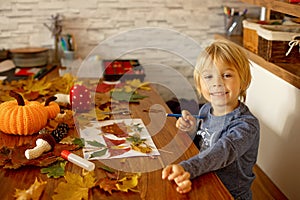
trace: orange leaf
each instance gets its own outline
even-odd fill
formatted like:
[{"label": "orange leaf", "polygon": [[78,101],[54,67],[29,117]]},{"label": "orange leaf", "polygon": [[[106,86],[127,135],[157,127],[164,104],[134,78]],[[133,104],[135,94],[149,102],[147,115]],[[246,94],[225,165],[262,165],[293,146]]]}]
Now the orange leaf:
[{"label": "orange leaf", "polygon": [[99,183],[99,187],[105,191],[110,193],[111,195],[112,193],[113,190],[116,191],[118,190],[117,186],[116,188],[117,180],[113,180],[108,178],[109,177],[105,177],[105,178],[99,180],[98,185]]}]

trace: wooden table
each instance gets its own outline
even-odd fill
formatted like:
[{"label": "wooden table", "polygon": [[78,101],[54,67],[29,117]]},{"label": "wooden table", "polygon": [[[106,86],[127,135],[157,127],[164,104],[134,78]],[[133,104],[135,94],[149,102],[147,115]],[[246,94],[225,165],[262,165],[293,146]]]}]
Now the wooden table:
[{"label": "wooden table", "polygon": [[[97,188],[90,190],[88,199],[144,199],[149,200],[153,199],[157,200],[176,199],[232,199],[232,196],[214,173],[209,173],[197,178],[192,181],[192,191],[186,194],[181,194],[177,193],[175,183],[161,179],[162,168],[168,164],[178,162],[189,158],[198,153],[197,149],[192,143],[189,137],[175,128],[176,118],[165,118],[165,112],[171,112],[164,101],[154,90],[148,91],[141,91],[140,93],[149,96],[138,103],[140,104],[130,104],[129,106],[132,112],[131,118],[141,118],[146,126],[153,139],[154,142],[159,150],[161,155],[157,157],[148,157],[128,158],[124,163],[117,159],[106,161],[101,161],[105,165],[113,166],[118,169],[131,172],[142,172],[138,186],[139,193],[129,192],[115,192],[111,195]],[[54,194],[54,190],[60,182],[65,180],[63,178],[55,179],[50,179],[44,174],[40,174],[40,168],[36,167],[25,167],[15,170],[0,168],[0,180],[1,184],[0,191],[0,195],[1,199],[12,199],[16,188],[21,189],[28,189],[37,176],[42,180],[47,182],[45,190],[41,199],[50,199]],[[0,133],[0,148],[4,145],[10,146],[23,144],[32,140],[32,136],[12,136]],[[68,162],[65,170],[75,173],[81,173],[81,168]],[[102,163],[98,161],[93,161],[96,165],[95,175],[104,170],[96,168]],[[151,112],[151,110],[160,110],[163,112]],[[150,110],[150,112],[145,112],[145,110]],[[79,153],[82,153],[80,149]]]}]

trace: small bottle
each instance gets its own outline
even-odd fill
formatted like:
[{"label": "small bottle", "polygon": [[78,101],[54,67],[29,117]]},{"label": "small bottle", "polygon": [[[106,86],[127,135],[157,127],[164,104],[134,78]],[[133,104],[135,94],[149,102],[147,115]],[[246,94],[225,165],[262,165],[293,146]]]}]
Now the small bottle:
[{"label": "small bottle", "polygon": [[95,165],[94,163],[87,160],[77,155],[72,153],[67,150],[63,150],[61,153],[62,158],[71,162],[89,171],[93,171],[95,169]]}]

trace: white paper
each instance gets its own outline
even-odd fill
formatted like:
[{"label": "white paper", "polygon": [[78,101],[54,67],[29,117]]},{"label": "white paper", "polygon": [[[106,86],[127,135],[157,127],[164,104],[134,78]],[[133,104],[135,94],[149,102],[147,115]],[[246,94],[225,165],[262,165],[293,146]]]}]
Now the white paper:
[{"label": "white paper", "polygon": [[[156,156],[160,154],[153,141],[149,133],[141,119],[120,119],[116,120],[97,121],[93,122],[91,127],[87,127],[83,129],[80,129],[80,137],[85,139],[85,146],[83,149],[84,158],[86,159],[93,160],[104,159],[123,158],[141,156]],[[97,157],[90,157],[95,152],[100,151],[105,149],[107,147],[97,147],[87,144],[93,140],[106,146],[106,143],[103,137],[104,136],[110,139],[115,140],[127,140],[123,136],[123,139],[112,134],[102,133],[101,128],[103,126],[110,125],[114,123],[119,123],[124,122],[129,128],[132,131],[127,133],[131,136],[138,133],[141,139],[146,139],[145,143],[153,150],[149,153],[144,153],[136,151],[131,148],[131,141],[126,141],[126,142],[112,148],[126,149],[130,147],[130,150],[126,152],[116,156],[112,156],[108,149],[103,156]],[[137,127],[138,124],[140,131],[136,131],[133,127]]]},{"label": "white paper", "polygon": [[1,62],[0,63],[0,72],[4,72],[14,68],[16,67],[12,60],[5,60]]}]

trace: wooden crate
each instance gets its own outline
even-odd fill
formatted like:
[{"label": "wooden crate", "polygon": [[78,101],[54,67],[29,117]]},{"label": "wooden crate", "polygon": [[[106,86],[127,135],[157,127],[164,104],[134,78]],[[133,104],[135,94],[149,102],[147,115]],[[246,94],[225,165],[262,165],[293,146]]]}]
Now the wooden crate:
[{"label": "wooden crate", "polygon": [[299,46],[294,46],[291,51],[286,57],[286,53],[290,50],[289,42],[296,36],[300,36],[300,26],[296,25],[297,26],[286,26],[288,25],[272,26],[262,25],[257,29],[258,39],[258,55],[262,57],[266,60],[270,62],[279,63],[300,63],[300,57]]}]

